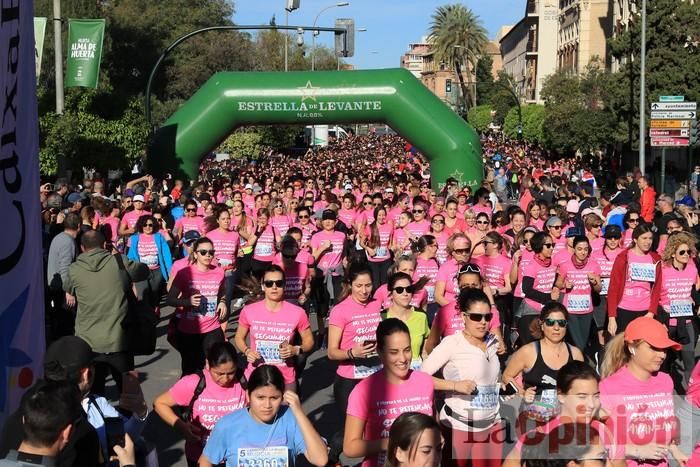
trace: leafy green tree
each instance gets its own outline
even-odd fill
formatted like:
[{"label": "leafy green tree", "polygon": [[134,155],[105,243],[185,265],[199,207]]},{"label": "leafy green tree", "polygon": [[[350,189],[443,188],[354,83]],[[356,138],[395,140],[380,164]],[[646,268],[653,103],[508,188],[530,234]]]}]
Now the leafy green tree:
[{"label": "leafy green tree", "polygon": [[477,62],[475,75],[476,79],[476,91],[477,105],[481,105],[488,104],[494,91],[494,79],[492,74],[493,60],[490,55],[484,55]]},{"label": "leafy green tree", "polygon": [[449,4],[437,7],[433,14],[429,30],[428,40],[434,51],[436,61],[442,61],[452,65],[458,78],[464,101],[465,111],[477,104],[473,94],[468,88],[464,77],[465,73],[470,77],[479,57],[483,55],[487,41],[487,35],[480,19],[468,8],[461,4]]},{"label": "leafy green tree", "polygon": [[468,121],[478,132],[482,132],[488,129],[488,125],[492,122],[491,111],[492,111],[491,106],[487,104],[488,105],[481,105],[471,108],[468,113]]},{"label": "leafy green tree", "polygon": [[261,133],[247,129],[240,129],[231,134],[220,146],[218,149],[219,152],[230,154],[233,158],[242,158],[257,159],[260,154],[264,141]]},{"label": "leafy green tree", "polygon": [[489,103],[494,111],[495,111],[494,122],[501,124],[512,107],[513,108],[516,104],[513,94],[508,90],[513,88],[511,78],[504,70],[500,70],[498,74],[498,80],[494,82],[493,92],[491,94]]},{"label": "leafy green tree", "polygon": [[[545,109],[543,105],[533,105],[526,105],[521,107],[522,115],[522,122],[523,128],[522,137],[525,141],[532,142],[544,142],[544,121]],[[517,107],[513,107],[508,113],[504,121],[503,130],[507,136],[514,139],[518,137],[518,111]]]},{"label": "leafy green tree", "polygon": [[[700,69],[700,9],[697,2],[672,0],[656,0],[647,3],[647,25],[646,32],[647,50],[645,75],[647,103],[655,101],[661,95],[684,95],[687,101],[700,101],[700,88],[697,84],[697,76]],[[640,48],[641,23],[636,16],[626,30],[608,42],[612,57],[623,62],[618,72],[609,76],[609,80],[606,84],[608,93],[608,104],[614,115],[614,140],[623,143],[627,151],[638,148],[639,102]],[[649,107],[644,109],[648,118]]]}]

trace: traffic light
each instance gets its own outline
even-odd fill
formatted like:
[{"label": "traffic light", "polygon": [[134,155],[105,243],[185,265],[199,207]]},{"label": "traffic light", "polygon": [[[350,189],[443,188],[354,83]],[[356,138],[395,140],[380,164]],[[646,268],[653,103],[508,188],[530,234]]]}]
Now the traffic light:
[{"label": "traffic light", "polygon": [[690,125],[689,140],[689,145],[696,145],[700,144],[700,121],[696,119],[691,121]]},{"label": "traffic light", "polygon": [[446,79],[445,86],[445,90],[446,94],[451,94],[452,88],[452,80],[450,79]]},{"label": "traffic light", "polygon": [[335,53],[337,57],[353,57],[354,53],[355,24],[353,19],[345,18],[339,18],[335,20],[335,28],[346,29],[346,34],[338,33],[335,34]]}]

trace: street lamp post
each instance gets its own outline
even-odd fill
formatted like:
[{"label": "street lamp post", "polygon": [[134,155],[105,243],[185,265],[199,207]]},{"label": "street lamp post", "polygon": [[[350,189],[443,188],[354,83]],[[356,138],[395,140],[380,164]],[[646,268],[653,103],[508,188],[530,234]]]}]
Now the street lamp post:
[{"label": "street lamp post", "polygon": [[[287,32],[285,30],[285,52],[284,56],[285,72],[289,71],[288,70],[288,41],[289,37]],[[289,13],[296,9],[291,3],[285,9],[285,26],[288,27],[289,25]]]},{"label": "street lamp post", "polygon": [[[333,8],[349,6],[351,4],[348,2],[338,2],[338,3],[326,7],[319,11],[314,21],[313,25],[314,29],[318,20],[321,14],[326,11]],[[319,34],[315,30],[312,34],[312,49],[311,66],[311,70],[315,72],[315,63],[316,41],[316,36]]]},{"label": "street lamp post", "polygon": [[641,41],[640,64],[640,86],[639,111],[640,115],[639,124],[639,169],[643,175],[645,172],[645,73],[646,51],[646,0],[642,0],[641,13]]}]

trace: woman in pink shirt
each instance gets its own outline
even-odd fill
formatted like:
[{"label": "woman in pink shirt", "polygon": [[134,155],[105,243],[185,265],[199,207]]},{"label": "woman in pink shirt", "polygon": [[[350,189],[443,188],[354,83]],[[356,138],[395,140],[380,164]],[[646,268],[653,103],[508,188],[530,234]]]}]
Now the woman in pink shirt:
[{"label": "woman in pink shirt", "polygon": [[354,228],[357,215],[357,212],[354,205],[354,196],[350,194],[345,194],[342,198],[342,205],[338,212],[338,219],[343,222],[348,229]]},{"label": "woman in pink shirt", "polygon": [[270,219],[270,225],[275,228],[277,232],[280,237],[284,236],[292,223],[290,217],[285,213],[286,209],[282,200],[280,199],[275,199],[272,203],[272,215]]},{"label": "woman in pink shirt", "polygon": [[435,294],[435,300],[441,308],[437,314],[446,313],[450,316],[454,313],[453,303],[459,292],[457,281],[457,274],[461,266],[468,263],[471,257],[471,243],[464,233],[458,233],[451,236],[448,241],[447,248],[450,258],[440,268],[436,277]]},{"label": "woman in pink shirt", "polygon": [[109,207],[108,216],[100,219],[102,232],[107,240],[108,246],[117,244],[118,238],[118,231],[120,219],[119,219],[121,210],[120,205],[116,202],[112,202]]},{"label": "woman in pink shirt", "polygon": [[[168,390],[157,397],[154,402],[154,409],[164,422],[175,429],[185,440],[185,453],[188,465],[192,467],[197,466],[197,462],[212,430],[218,420],[227,414],[244,407],[248,404],[248,397],[241,381],[243,374],[237,367],[237,352],[229,342],[218,342],[211,345],[207,351],[205,369],[199,374],[192,374],[183,377]],[[191,404],[191,411],[184,419],[172,409],[177,406],[188,410]]]},{"label": "woman in pink shirt", "polygon": [[472,258],[476,258],[485,254],[484,246],[481,242],[485,237],[487,233],[491,230],[490,220],[488,214],[484,213],[480,213],[476,215],[475,225],[477,226],[466,234],[474,247],[472,251]]},{"label": "woman in pink shirt", "polygon": [[591,248],[586,237],[580,236],[573,239],[574,254],[564,262],[558,266],[557,278],[555,284],[563,293],[563,303],[569,313],[569,321],[568,332],[571,336],[574,344],[582,351],[586,349],[590,336],[593,318],[593,292],[599,293],[601,289],[601,271],[597,262],[591,259]]},{"label": "woman in pink shirt", "polygon": [[[376,329],[381,320],[381,303],[371,297],[372,287],[372,277],[370,269],[365,264],[351,263],[343,281],[343,289],[336,304],[331,311],[329,320],[327,353],[330,360],[339,362],[333,386],[335,404],[344,419],[348,406],[349,395],[358,383],[380,369],[380,362],[377,355]],[[329,443],[331,447],[330,458],[336,461],[342,449],[343,433],[336,433]]]},{"label": "woman in pink shirt", "polygon": [[443,453],[443,465],[457,466],[496,467],[501,465],[503,437],[492,436],[503,428],[498,416],[499,410],[500,364],[497,354],[498,343],[489,332],[489,324],[494,317],[488,297],[481,290],[465,289],[459,295],[458,308],[463,318],[464,328],[461,332],[448,336],[430,353],[421,366],[421,371],[433,375],[442,370],[441,377],[433,377],[435,389],[444,392],[445,402],[439,415],[445,445]]},{"label": "woman in pink shirt", "polygon": [[434,417],[416,412],[407,412],[400,415],[393,423],[390,432],[385,467],[440,467],[442,452],[442,439],[439,426]]},{"label": "woman in pink shirt", "polygon": [[[416,287],[411,299],[410,304],[419,309],[425,310],[428,296],[424,284],[428,282],[428,278],[424,278],[417,273],[417,261],[415,255],[403,255],[398,257],[388,271],[389,277],[397,272],[401,272],[407,274],[412,277],[418,284],[420,280],[420,287]],[[387,283],[381,285],[378,289],[374,291],[373,298],[381,302],[382,309],[391,306],[392,300],[391,292],[389,291]]]},{"label": "woman in pink shirt", "polygon": [[628,466],[639,467],[667,467],[669,455],[682,465],[686,465],[687,456],[678,450],[677,441],[680,433],[677,419],[675,415],[673,382],[670,376],[660,370],[669,349],[680,350],[681,345],[669,339],[666,327],[651,317],[642,316],[631,321],[622,332],[614,337],[608,344],[601,369],[600,393],[602,406],[609,416],[606,422],[618,443],[624,446]]},{"label": "woman in pink shirt", "polygon": [[436,258],[439,264],[443,264],[448,258],[447,249],[447,242],[451,234],[445,229],[445,216],[442,214],[434,214],[431,219],[431,226],[429,232],[436,240],[438,247],[436,254]]},{"label": "woman in pink shirt", "polygon": [[449,235],[458,232],[465,232],[467,229],[467,225],[464,219],[459,219],[458,202],[455,198],[448,198],[445,207],[445,229]]},{"label": "woman in pink shirt", "polygon": [[411,236],[406,227],[412,220],[412,214],[406,211],[401,213],[399,217],[399,221],[394,231],[392,246],[392,250],[395,256],[399,256],[411,253]]},{"label": "woman in pink shirt", "polygon": [[182,375],[187,375],[203,368],[205,351],[212,343],[226,340],[220,324],[228,319],[228,310],[225,300],[224,271],[212,264],[216,253],[212,241],[206,237],[202,237],[194,242],[190,261],[191,265],[179,271],[174,279],[166,300],[167,305],[176,307],[177,319],[177,348],[181,356]]},{"label": "woman in pink shirt", "polygon": [[184,233],[191,230],[195,230],[200,232],[200,234],[204,232],[203,225],[203,218],[197,215],[197,204],[194,200],[190,200],[185,203],[185,215],[176,221],[173,232],[174,235],[179,241]]},{"label": "woman in pink shirt", "polygon": [[315,262],[313,257],[307,249],[301,249],[301,242],[302,234],[299,228],[291,227],[280,243],[280,251],[272,262],[281,267],[285,274],[285,281],[284,294],[285,300],[293,304],[304,307],[310,299],[312,290],[311,286],[315,273],[314,264]]},{"label": "woman in pink shirt", "polygon": [[526,215],[522,210],[518,209],[513,209],[509,215],[509,228],[502,233],[508,237],[512,243],[513,242],[518,233],[524,228],[526,227]]},{"label": "woman in pink shirt", "polygon": [[532,200],[528,204],[526,212],[526,224],[534,227],[539,230],[543,230],[544,225],[544,221],[540,218],[541,214],[541,209],[539,204],[537,200]]},{"label": "woman in pink shirt", "polygon": [[522,289],[522,280],[524,269],[532,260],[534,256],[530,241],[537,231],[534,227],[529,227],[521,231],[516,238],[513,246],[512,263],[510,271],[510,279],[513,290],[513,301],[512,308],[514,314],[518,311],[524,297]]},{"label": "woman in pink shirt", "polygon": [[216,253],[214,264],[223,269],[225,273],[226,283],[226,302],[229,306],[232,299],[238,276],[237,265],[237,259],[241,241],[238,233],[231,230],[231,217],[227,207],[216,207],[215,214],[217,228],[207,233],[207,237],[213,242]]},{"label": "woman in pink shirt", "polygon": [[407,324],[396,318],[387,318],[378,325],[376,333],[377,351],[383,368],[356,385],[350,395],[348,402],[343,451],[346,456],[355,458],[364,457],[362,467],[379,467],[385,464],[390,428],[395,419],[403,412],[419,412],[432,417],[434,389],[432,378],[425,373],[411,369],[411,338]]},{"label": "woman in pink shirt", "polygon": [[696,239],[693,235],[686,232],[675,232],[668,237],[667,244],[662,256],[662,278],[659,303],[660,308],[657,314],[668,320],[667,326],[670,330],[670,335],[683,346],[681,354],[685,369],[684,374],[685,383],[689,380],[692,369],[695,364],[695,345],[697,341],[697,333],[693,324],[696,307],[693,298],[693,288],[700,291],[700,281],[697,268],[693,259],[697,256]]},{"label": "woman in pink shirt", "polygon": [[421,236],[429,232],[430,226],[430,222],[426,220],[427,212],[427,206],[421,202],[419,203],[414,203],[412,210],[413,220],[405,227],[405,231],[409,233],[409,237],[412,241],[416,241]]},{"label": "woman in pink shirt", "polygon": [[[234,340],[237,348],[245,355],[248,363],[245,374],[248,377],[256,367],[267,364],[277,366],[283,374],[286,389],[295,391],[297,377],[293,360],[303,352],[309,352],[314,347],[314,339],[306,313],[303,309],[284,300],[285,275],[280,266],[272,265],[263,274],[261,283],[263,299],[246,305],[241,311],[238,328]],[[291,345],[292,340],[297,332],[301,335],[301,345]],[[245,342],[247,337],[250,345]]]},{"label": "woman in pink shirt", "polygon": [[621,242],[622,232],[619,226],[610,223],[605,229],[604,235],[605,245],[601,251],[592,253],[591,259],[597,262],[601,272],[601,289],[598,295],[599,299],[599,304],[594,307],[594,312],[593,317],[598,333],[598,341],[601,347],[605,346],[604,332],[606,328],[607,314],[607,298],[610,282],[610,276],[615,259],[623,250],[621,246]]},{"label": "woman in pink shirt", "polygon": [[616,257],[611,274],[611,279],[608,294],[607,310],[608,314],[608,332],[613,335],[623,331],[629,322],[641,316],[653,317],[658,309],[660,286],[662,279],[661,257],[655,252],[651,250],[653,242],[653,233],[651,227],[645,223],[636,227],[633,232],[633,243],[631,247],[625,250]]},{"label": "woman in pink shirt", "polygon": [[378,207],[374,209],[373,216],[375,220],[365,230],[361,236],[361,245],[365,251],[370,268],[372,272],[374,290],[387,281],[387,272],[391,264],[391,252],[390,247],[393,235],[393,225],[388,221],[387,212],[384,207]]},{"label": "woman in pink shirt", "polygon": [[623,248],[629,248],[632,244],[633,240],[632,237],[633,231],[640,223],[641,217],[638,211],[634,210],[628,210],[623,219],[624,229],[622,240],[622,244]]},{"label": "woman in pink shirt", "polygon": [[254,247],[252,261],[252,272],[253,276],[260,278],[265,270],[271,265],[274,257],[277,252],[277,247],[279,239],[279,235],[274,227],[269,222],[269,210],[266,208],[260,208],[258,213],[255,232],[251,243]]},{"label": "woman in pink shirt", "polygon": [[600,251],[604,247],[605,241],[602,235],[603,220],[595,213],[591,213],[584,216],[584,220],[585,234],[591,247],[592,252]]},{"label": "woman in pink shirt", "polygon": [[423,235],[414,246],[414,250],[417,252],[414,281],[424,276],[428,278],[425,288],[427,295],[427,304],[426,308],[430,324],[440,307],[435,300],[435,290],[436,280],[440,265],[436,258],[437,251],[439,246],[435,238],[431,235]]}]

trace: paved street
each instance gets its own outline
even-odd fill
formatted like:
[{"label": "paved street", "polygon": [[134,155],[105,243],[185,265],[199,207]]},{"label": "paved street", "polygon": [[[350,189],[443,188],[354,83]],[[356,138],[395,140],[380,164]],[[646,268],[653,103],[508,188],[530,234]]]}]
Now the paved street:
[{"label": "paved street", "polygon": [[[339,418],[333,406],[332,388],[335,366],[328,361],[324,351],[318,350],[308,359],[301,386],[301,395],[306,412],[322,436],[329,438],[331,434],[339,425]],[[141,374],[143,391],[147,402],[151,404],[155,397],[169,388],[180,377],[180,358],[178,352],[174,350],[166,340],[166,326],[173,308],[164,308],[162,312],[163,318],[158,328],[159,334],[156,353],[149,357],[137,357],[136,368]],[[144,433],[145,437],[156,444],[161,466],[186,466],[184,454],[184,441],[175,431],[163,423],[154,412],[149,417]],[[228,337],[232,337],[235,330],[235,318],[228,332]],[[309,320],[315,324],[316,320],[313,315]]]}]

